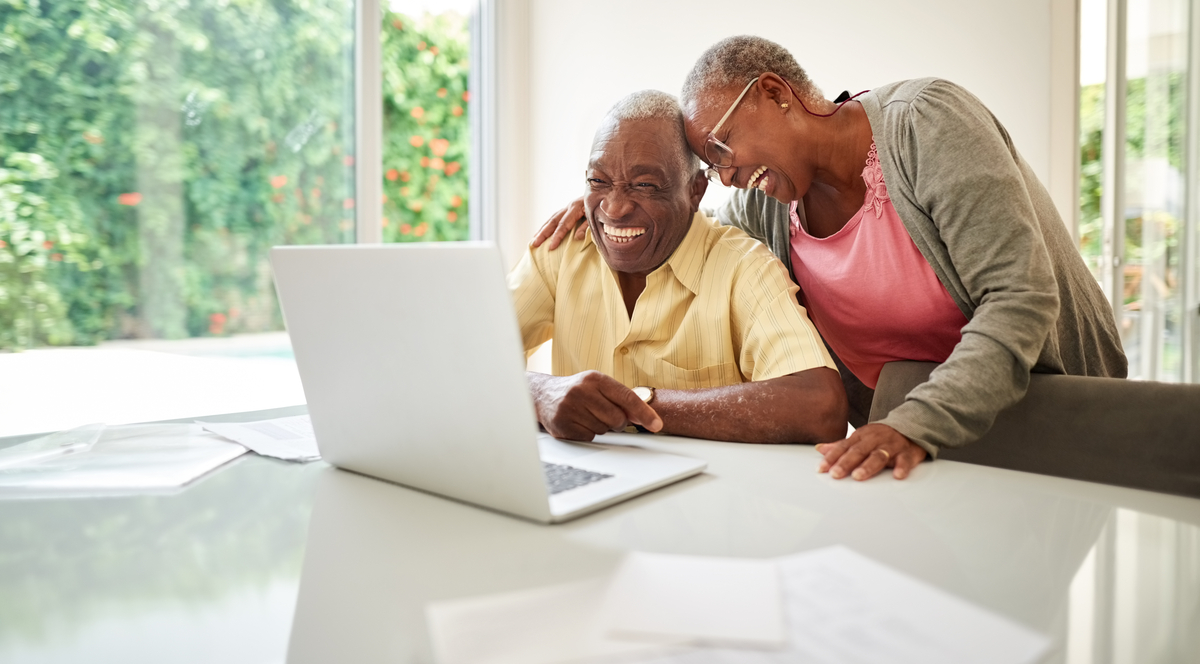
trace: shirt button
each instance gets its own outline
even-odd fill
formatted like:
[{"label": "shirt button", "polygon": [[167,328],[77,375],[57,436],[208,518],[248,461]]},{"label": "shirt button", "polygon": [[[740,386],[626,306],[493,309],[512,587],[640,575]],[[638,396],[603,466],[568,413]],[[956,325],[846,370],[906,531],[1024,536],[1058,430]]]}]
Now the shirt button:
[{"label": "shirt button", "polygon": [[619,352],[623,355],[628,355],[630,351],[628,347],[622,347]]}]

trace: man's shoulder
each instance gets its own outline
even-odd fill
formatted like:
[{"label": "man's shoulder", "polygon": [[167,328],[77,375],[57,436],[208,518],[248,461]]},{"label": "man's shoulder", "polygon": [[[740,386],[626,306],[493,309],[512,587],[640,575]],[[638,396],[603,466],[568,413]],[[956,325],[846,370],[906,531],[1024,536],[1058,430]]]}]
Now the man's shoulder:
[{"label": "man's shoulder", "polygon": [[711,228],[707,229],[709,247],[706,262],[718,262],[726,264],[740,272],[757,268],[774,263],[782,264],[766,245],[754,238],[738,227],[721,225],[715,221],[704,218]]}]

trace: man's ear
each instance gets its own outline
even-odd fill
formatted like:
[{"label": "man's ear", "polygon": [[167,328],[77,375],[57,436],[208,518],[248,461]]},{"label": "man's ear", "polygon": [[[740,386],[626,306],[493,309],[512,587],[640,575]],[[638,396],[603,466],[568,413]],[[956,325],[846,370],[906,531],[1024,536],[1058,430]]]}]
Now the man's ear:
[{"label": "man's ear", "polygon": [[696,172],[690,185],[689,193],[692,211],[694,213],[699,210],[700,203],[707,189],[709,182],[703,170]]}]

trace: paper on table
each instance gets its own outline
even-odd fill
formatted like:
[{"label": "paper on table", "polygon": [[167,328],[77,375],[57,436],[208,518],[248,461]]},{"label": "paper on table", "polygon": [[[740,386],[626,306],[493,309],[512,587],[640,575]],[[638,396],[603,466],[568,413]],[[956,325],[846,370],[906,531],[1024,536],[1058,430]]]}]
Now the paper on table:
[{"label": "paper on table", "polygon": [[426,609],[431,645],[439,664],[553,664],[563,662],[597,661],[619,656],[623,659],[636,654],[660,654],[671,647],[670,640],[655,642],[631,642],[608,638],[603,633],[598,618],[608,579],[594,579],[535,589],[473,598],[431,603]]},{"label": "paper on table", "polygon": [[787,638],[778,566],[774,560],[726,558],[634,552],[627,556],[613,578],[606,598],[602,621],[612,637],[637,639],[670,637],[694,644],[777,649],[786,645]]},{"label": "paper on table", "polygon": [[246,423],[225,423],[197,422],[206,429],[246,447],[258,454],[286,460],[306,462],[320,458],[313,429],[308,414]]},{"label": "paper on table", "polygon": [[245,447],[230,443],[191,424],[151,424],[107,427],[88,451],[50,458],[36,463],[0,470],[0,497],[27,497],[124,493],[131,491],[161,490],[180,487],[245,453]]},{"label": "paper on table", "polygon": [[780,664],[799,661],[819,663],[868,662],[886,661],[892,664],[956,664],[967,662],[986,664],[1027,664],[1041,660],[1051,644],[1047,638],[1019,624],[900,573],[844,547],[836,546],[779,559],[786,600],[791,643],[787,651],[774,653],[708,650],[642,661],[658,664],[699,664],[719,660],[722,654],[735,655],[739,664]]}]

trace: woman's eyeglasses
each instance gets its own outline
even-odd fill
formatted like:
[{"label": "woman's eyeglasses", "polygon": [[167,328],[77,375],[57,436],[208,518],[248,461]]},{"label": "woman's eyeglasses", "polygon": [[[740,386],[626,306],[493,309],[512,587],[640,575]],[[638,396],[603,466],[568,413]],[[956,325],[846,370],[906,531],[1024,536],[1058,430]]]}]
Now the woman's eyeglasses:
[{"label": "woman's eyeglasses", "polygon": [[710,167],[705,171],[710,180],[718,180],[719,177],[715,169],[723,169],[732,166],[733,152],[727,145],[716,138],[716,134],[733,112],[759,77],[755,77],[745,87],[707,137],[704,146],[704,156]]}]

